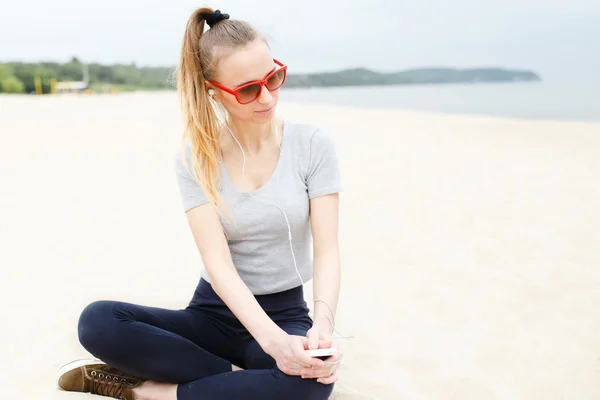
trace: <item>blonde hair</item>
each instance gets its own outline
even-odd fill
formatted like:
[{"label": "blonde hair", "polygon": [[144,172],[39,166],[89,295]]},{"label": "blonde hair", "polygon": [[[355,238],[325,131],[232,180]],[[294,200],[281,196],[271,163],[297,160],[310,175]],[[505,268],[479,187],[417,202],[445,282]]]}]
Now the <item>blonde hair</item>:
[{"label": "blonde hair", "polygon": [[246,45],[260,37],[257,31],[247,22],[237,20],[225,19],[215,24],[205,32],[206,14],[214,12],[212,8],[199,8],[193,12],[188,21],[183,40],[179,65],[176,75],[176,84],[180,97],[184,130],[182,148],[182,159],[185,164],[185,148],[186,140],[191,145],[192,175],[202,187],[209,201],[216,207],[223,204],[217,184],[221,184],[221,175],[219,166],[220,154],[220,126],[217,114],[209,98],[207,80],[214,79],[220,53],[218,51],[238,48]]}]

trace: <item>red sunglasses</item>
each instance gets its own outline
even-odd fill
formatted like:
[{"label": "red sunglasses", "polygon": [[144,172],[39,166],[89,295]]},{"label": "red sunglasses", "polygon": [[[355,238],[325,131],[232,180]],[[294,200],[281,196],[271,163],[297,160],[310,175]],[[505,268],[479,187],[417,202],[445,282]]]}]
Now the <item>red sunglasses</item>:
[{"label": "red sunglasses", "polygon": [[216,82],[208,80],[208,82],[222,90],[235,96],[239,104],[248,104],[259,98],[263,86],[267,88],[270,91],[274,91],[280,88],[285,82],[287,74],[287,66],[274,59],[273,61],[280,67],[270,73],[263,79],[246,83],[234,89],[228,88]]}]

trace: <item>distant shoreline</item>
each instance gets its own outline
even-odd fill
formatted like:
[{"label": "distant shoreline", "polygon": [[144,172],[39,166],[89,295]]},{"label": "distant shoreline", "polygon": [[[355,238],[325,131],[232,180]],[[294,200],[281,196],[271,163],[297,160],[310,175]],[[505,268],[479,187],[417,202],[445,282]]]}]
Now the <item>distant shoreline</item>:
[{"label": "distant shoreline", "polygon": [[290,74],[285,86],[294,88],[356,86],[418,85],[444,84],[451,83],[470,83],[475,84],[480,83],[503,82],[507,83],[541,81],[541,76],[533,71],[525,70],[513,70],[501,68],[470,68],[466,69],[444,68],[421,68],[389,73],[382,73],[362,68],[357,68],[328,73],[296,74]]},{"label": "distant shoreline", "polygon": [[[450,118],[462,118],[486,120],[555,123],[567,124],[588,125],[596,127],[600,126],[600,113],[589,112],[576,114],[572,112],[565,114],[559,114],[542,110],[517,113],[512,110],[497,109],[484,107],[479,109],[472,108],[471,106],[450,108],[442,105],[434,107],[425,107],[419,102],[390,103],[385,100],[374,102],[367,100],[356,100],[358,96],[348,93],[357,101],[337,101],[329,95],[322,96],[331,89],[336,91],[336,88],[315,88],[315,93],[310,89],[290,89],[288,97],[283,93],[279,103],[283,112],[291,107],[319,107],[340,110],[346,110],[351,113],[378,113],[397,112],[405,114],[436,117],[443,116]],[[115,101],[122,96],[126,98],[130,96],[134,99],[157,96],[171,98],[173,102],[178,102],[177,93],[173,90],[139,90],[112,94],[98,93],[90,95],[73,93],[50,96],[11,95],[0,93],[0,100],[5,105],[13,101],[19,102],[28,101],[32,98],[38,98],[42,101],[71,101],[67,98],[82,97],[82,104],[92,100],[103,98],[107,99],[114,96]],[[437,93],[442,99],[448,96],[442,93]],[[343,90],[354,90],[351,88],[337,88]],[[516,104],[514,108],[521,109],[521,105]],[[293,94],[297,91],[298,96]]]},{"label": "distant shoreline", "polygon": [[[51,62],[29,63],[12,62],[0,63],[0,93],[32,93],[45,94],[60,91],[117,91],[121,92],[143,90],[175,90],[174,67],[139,67],[134,64],[103,65],[96,63],[83,63],[74,57],[70,62],[64,64]],[[347,69],[331,72],[303,73],[288,73],[285,88],[339,87],[446,84],[451,83],[479,83],[502,82],[509,83],[516,82],[541,81],[539,73],[528,70],[517,70],[498,67],[476,68],[424,67],[395,72],[385,73],[362,68]]]}]

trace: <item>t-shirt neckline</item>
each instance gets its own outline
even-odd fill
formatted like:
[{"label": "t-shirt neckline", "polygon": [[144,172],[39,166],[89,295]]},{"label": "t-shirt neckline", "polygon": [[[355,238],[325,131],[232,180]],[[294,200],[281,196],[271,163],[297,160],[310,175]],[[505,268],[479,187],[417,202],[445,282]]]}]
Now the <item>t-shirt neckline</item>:
[{"label": "t-shirt neckline", "polygon": [[249,195],[256,194],[262,192],[265,188],[269,186],[279,172],[282,162],[283,158],[287,152],[285,150],[287,141],[287,137],[290,131],[288,122],[284,119],[282,124],[283,128],[281,133],[282,135],[282,140],[280,148],[279,154],[276,165],[270,177],[263,185],[256,189],[251,191],[242,191],[234,184],[232,179],[228,172],[223,160],[221,157],[221,167],[222,173],[229,186],[237,193],[243,195]]}]

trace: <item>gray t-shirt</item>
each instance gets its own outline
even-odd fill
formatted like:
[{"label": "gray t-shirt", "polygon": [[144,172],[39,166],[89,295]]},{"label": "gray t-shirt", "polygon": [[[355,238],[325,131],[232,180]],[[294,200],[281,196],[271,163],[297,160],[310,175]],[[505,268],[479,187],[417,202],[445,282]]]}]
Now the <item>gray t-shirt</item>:
[{"label": "gray t-shirt", "polygon": [[[224,215],[220,217],[227,239],[234,264],[240,276],[254,295],[275,293],[299,286],[301,282],[296,271],[288,237],[288,227],[284,214],[284,210],[291,228],[292,244],[298,269],[305,283],[312,278],[312,240],[309,216],[309,199],[342,191],[337,152],[332,137],[320,128],[307,124],[285,121],[280,155],[274,172],[265,185],[252,192],[240,192],[233,184],[221,161],[222,186],[220,193],[233,222]],[[178,151],[175,166],[177,180],[184,212],[208,202],[203,190],[184,166]],[[186,147],[187,168],[191,169],[190,145]],[[201,270],[201,277],[211,282],[204,266]]]}]

